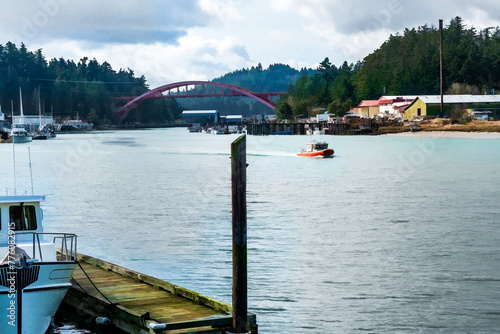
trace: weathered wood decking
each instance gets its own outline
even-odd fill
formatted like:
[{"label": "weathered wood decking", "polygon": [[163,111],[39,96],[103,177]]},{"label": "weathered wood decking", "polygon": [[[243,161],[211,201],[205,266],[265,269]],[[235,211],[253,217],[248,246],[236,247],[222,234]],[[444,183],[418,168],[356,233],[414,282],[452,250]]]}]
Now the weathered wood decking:
[{"label": "weathered wood decking", "polygon": [[[95,285],[106,297],[105,299],[92,284],[83,271],[78,266],[73,275],[76,283],[66,296],[63,303],[91,317],[108,317],[116,327],[131,333],[225,333],[225,330],[231,327],[232,319],[232,306],[159,279],[130,270],[89,256],[78,254],[78,259],[82,267]],[[249,313],[247,318],[253,334],[257,334],[256,316]],[[152,330],[149,324],[165,324],[164,329]]]}]

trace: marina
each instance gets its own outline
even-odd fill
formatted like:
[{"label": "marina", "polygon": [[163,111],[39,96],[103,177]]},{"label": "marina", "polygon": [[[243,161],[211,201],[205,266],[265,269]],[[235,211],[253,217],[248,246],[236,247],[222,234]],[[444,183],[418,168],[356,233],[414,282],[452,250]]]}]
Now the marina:
[{"label": "marina", "polygon": [[5,4],[0,57],[0,317],[0,334],[270,334],[371,333],[490,334],[500,332],[500,52],[500,22],[494,2],[470,3],[376,3],[317,1],[262,1],[78,2],[53,0]]},{"label": "marina", "polygon": [[[420,131],[417,136],[349,136],[327,137],[336,154],[332,159],[305,159],[296,155],[298,149],[305,146],[311,136],[247,136],[248,190],[248,311],[257,316],[259,333],[281,333],[356,332],[363,328],[377,333],[398,332],[494,332],[499,325],[496,310],[500,305],[498,246],[500,239],[496,207],[476,198],[498,199],[499,191],[491,179],[500,163],[499,156],[491,153],[499,150],[499,136],[448,137],[443,134],[425,138]],[[48,194],[43,206],[46,231],[67,231],[78,235],[78,252],[135,272],[150,276],[230,305],[232,280],[231,255],[230,145],[239,135],[215,136],[187,132],[185,128],[62,134],[51,140],[30,143],[36,192]],[[26,145],[16,146],[18,175],[29,175]],[[12,144],[0,145],[0,152],[7,166],[11,166]],[[29,180],[18,178],[18,189],[30,189]],[[3,180],[12,180],[12,173],[8,168],[0,171]],[[104,272],[96,266],[88,269],[89,276]],[[469,157],[459,165],[452,163],[465,155]],[[104,294],[114,289],[103,287]]]},{"label": "marina", "polygon": [[334,135],[349,134],[353,135],[360,131],[351,130],[351,126],[346,123],[320,122],[321,123],[308,123],[304,122],[298,123],[280,123],[275,122],[271,123],[258,123],[248,124],[246,128],[249,135],[271,135],[276,134],[301,135],[314,134],[314,131],[320,131],[320,134],[330,134]]}]

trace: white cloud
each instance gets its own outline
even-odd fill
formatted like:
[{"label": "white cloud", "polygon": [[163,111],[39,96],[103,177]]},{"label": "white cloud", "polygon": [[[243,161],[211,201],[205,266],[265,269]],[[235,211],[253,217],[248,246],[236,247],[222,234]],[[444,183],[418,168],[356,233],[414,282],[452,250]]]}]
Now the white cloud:
[{"label": "white cloud", "polygon": [[246,51],[236,38],[230,36],[220,40],[214,38],[206,39],[196,35],[188,34],[178,40],[176,45],[163,43],[145,44],[114,44],[103,47],[99,43],[92,49],[84,48],[80,43],[73,41],[55,41],[49,44],[45,44],[43,48],[51,50],[50,53],[45,52],[48,58],[61,57],[78,60],[84,56],[95,58],[100,62],[108,61],[115,70],[130,67],[137,76],[144,75],[152,88],[172,82],[191,80],[209,80],[239,68],[251,66],[247,58]]},{"label": "white cloud", "polygon": [[208,22],[206,14],[198,5],[196,0],[170,1],[153,0],[143,1],[128,0],[108,1],[89,0],[85,1],[55,0],[19,0],[16,4],[0,5],[4,7],[0,12],[0,29],[10,32],[10,37],[18,42],[43,41],[49,41],[55,39],[66,39],[106,43],[147,42],[161,41],[173,44],[177,38],[183,35],[186,29],[193,26],[202,26]]},{"label": "white cloud", "polygon": [[348,2],[339,0],[192,0],[178,1],[150,0],[146,1],[126,0],[88,0],[84,2],[65,0],[20,0],[15,3],[0,5],[0,43],[24,41],[30,50],[42,48],[47,58],[62,57],[77,60],[85,56],[110,63],[115,70],[130,67],[138,75],[145,75],[152,87],[176,81],[193,80],[209,80],[235,70],[253,66],[260,62],[265,67],[274,63],[285,63],[297,68],[317,66],[326,56],[338,67],[345,60],[355,62],[377,49],[391,34],[426,24],[437,26],[439,18],[443,18],[446,25],[454,16],[461,16],[468,27],[480,28],[500,25],[500,8],[494,0],[479,0],[474,3],[464,0],[435,2],[430,0],[411,2],[400,0],[385,0],[379,1],[357,0]]},{"label": "white cloud", "polygon": [[470,15],[464,19],[464,23],[469,27],[474,27],[477,29],[483,29],[489,27],[497,27],[500,23],[500,17],[492,17],[492,13],[487,11],[483,8],[477,8],[469,7],[468,11]]},{"label": "white cloud", "polygon": [[237,20],[242,18],[242,17],[238,10],[231,1],[221,0],[200,0],[199,3],[200,8],[203,10],[213,18],[217,20],[221,24],[225,24],[229,20]]}]

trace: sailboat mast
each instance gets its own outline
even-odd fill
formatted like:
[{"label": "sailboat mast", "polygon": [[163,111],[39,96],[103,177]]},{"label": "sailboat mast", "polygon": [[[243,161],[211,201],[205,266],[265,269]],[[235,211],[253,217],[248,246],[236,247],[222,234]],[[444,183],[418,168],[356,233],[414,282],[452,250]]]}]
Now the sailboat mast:
[{"label": "sailboat mast", "polygon": [[42,123],[41,108],[40,91],[40,87],[38,87],[38,97],[39,101],[38,105],[39,113],[39,130],[43,129],[42,128]]},{"label": "sailboat mast", "polygon": [[20,97],[20,116],[24,116],[23,109],[22,98],[22,94],[21,87],[19,87]]}]

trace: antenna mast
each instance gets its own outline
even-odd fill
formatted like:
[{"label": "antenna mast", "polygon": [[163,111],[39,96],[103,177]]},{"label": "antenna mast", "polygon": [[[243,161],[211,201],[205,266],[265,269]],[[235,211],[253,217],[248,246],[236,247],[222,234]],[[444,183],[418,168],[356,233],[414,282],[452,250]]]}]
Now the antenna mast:
[{"label": "antenna mast", "polygon": [[14,195],[17,195],[16,175],[16,171],[15,156],[15,142],[13,138],[12,137],[13,151],[13,163],[14,181]]},{"label": "antenna mast", "polygon": [[30,176],[31,180],[31,191],[32,195],[34,195],[33,184],[32,169],[31,158],[30,147],[28,147],[29,159]]}]

